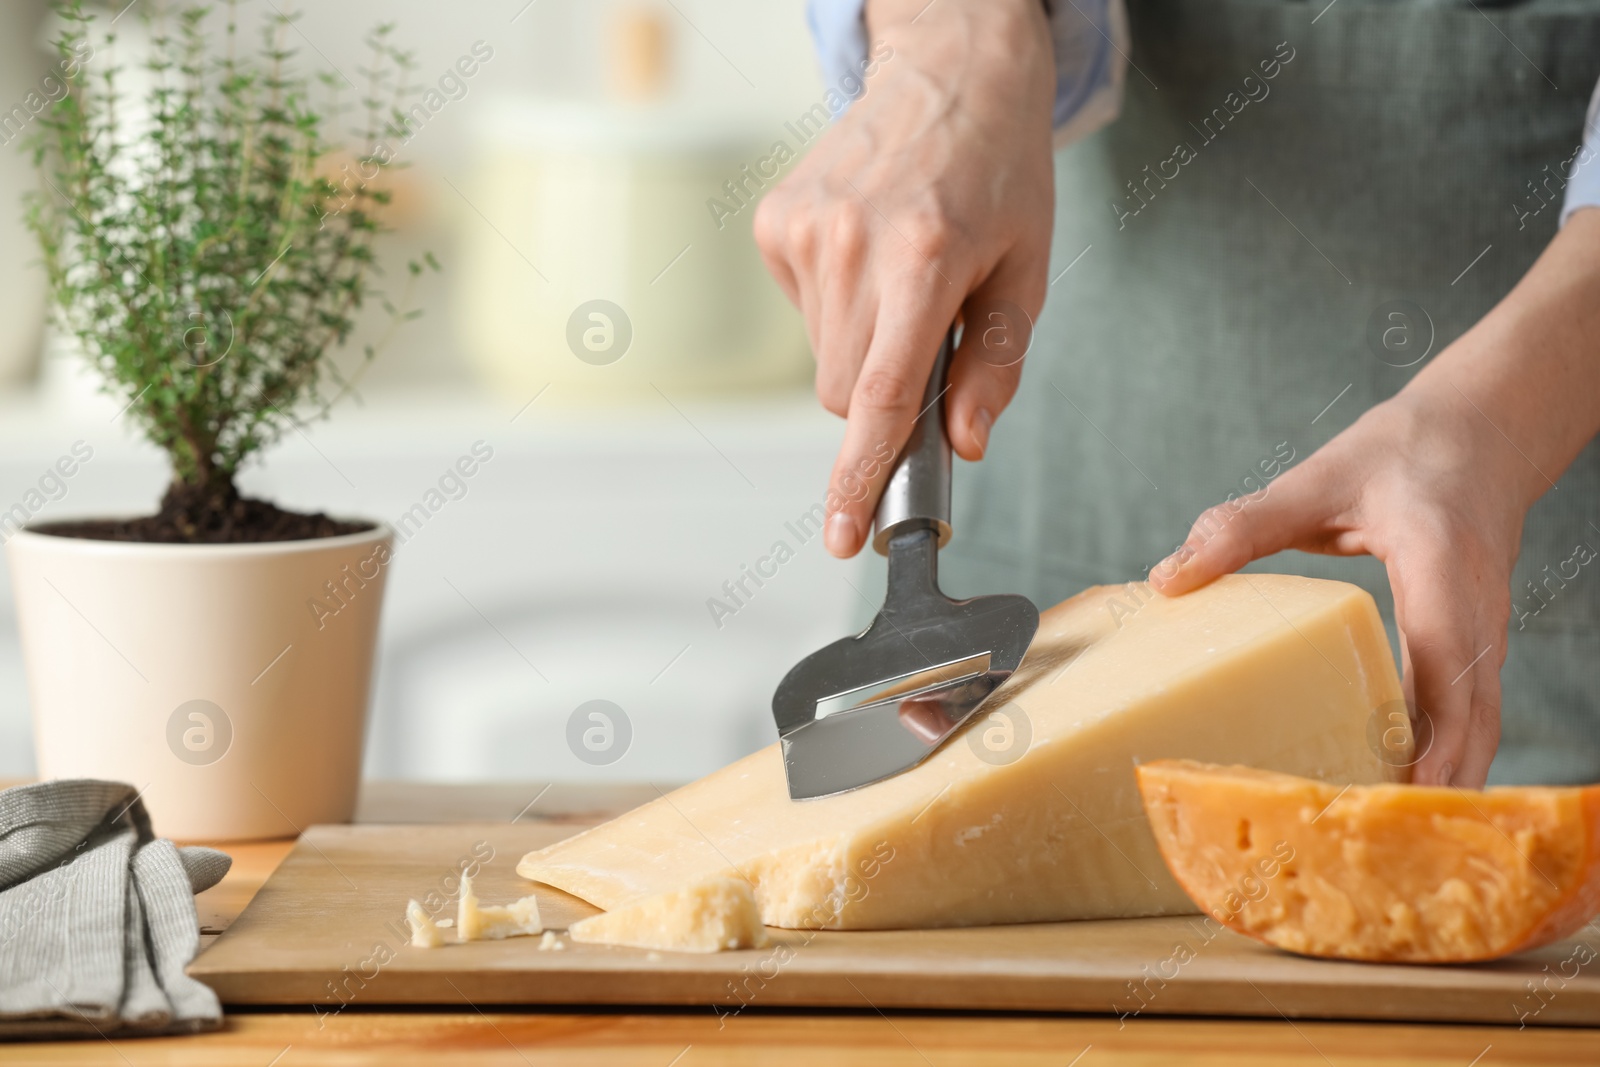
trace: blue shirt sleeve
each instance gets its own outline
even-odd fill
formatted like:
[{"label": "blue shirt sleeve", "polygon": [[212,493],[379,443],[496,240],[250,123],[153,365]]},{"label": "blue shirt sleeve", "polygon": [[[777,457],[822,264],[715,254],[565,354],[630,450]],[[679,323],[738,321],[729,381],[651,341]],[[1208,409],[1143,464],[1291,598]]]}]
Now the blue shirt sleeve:
[{"label": "blue shirt sleeve", "polygon": [[846,77],[853,76],[860,70],[868,51],[864,13],[865,0],[807,0],[807,19],[824,77],[829,88],[837,88]]},{"label": "blue shirt sleeve", "polygon": [[[1057,81],[1054,108],[1055,143],[1057,147],[1078,139],[1112,121],[1120,110],[1128,35],[1122,0],[1047,0],[1052,41],[1056,61]],[[808,22],[829,89],[848,87],[862,69],[868,53],[863,0],[807,0]],[[857,94],[845,92],[847,99]]]},{"label": "blue shirt sleeve", "polygon": [[1053,48],[1056,60],[1057,82],[1054,110],[1055,141],[1057,148],[1080,138],[1112,121],[1120,111],[1129,35],[1122,0],[1048,0]]},{"label": "blue shirt sleeve", "polygon": [[1600,207],[1600,84],[1598,82],[1588,110],[1584,127],[1584,140],[1571,161],[1561,218],[1563,225],[1575,210],[1586,207]]}]

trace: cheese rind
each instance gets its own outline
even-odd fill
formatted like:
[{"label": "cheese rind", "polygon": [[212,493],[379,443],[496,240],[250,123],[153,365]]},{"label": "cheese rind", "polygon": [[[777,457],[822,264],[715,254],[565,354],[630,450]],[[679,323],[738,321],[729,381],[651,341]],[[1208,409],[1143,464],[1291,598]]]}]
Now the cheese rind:
[{"label": "cheese rind", "polygon": [[568,932],[573,941],[685,952],[710,952],[760,947],[767,943],[759,909],[749,884],[739,879],[714,878],[689,887],[644,899],[581,921],[571,926]]},{"label": "cheese rind", "polygon": [[1381,620],[1369,595],[1347,584],[1279,575],[1235,575],[1179,598],[1162,598],[1143,583],[1091,589],[1047,611],[1023,665],[965,730],[916,768],[850,793],[799,802],[789,799],[779,749],[774,745],[583,834],[527,855],[517,868],[524,877],[555,886],[608,910],[716,876],[748,880],[769,927],[848,929],[925,927],[1186,913],[1195,907],[1166,871],[1143,812],[1133,772],[1135,763],[1166,756],[1244,763],[1342,783],[1395,778],[1410,742],[1400,714],[1400,752],[1389,715],[1404,703]]},{"label": "cheese rind", "polygon": [[1201,908],[1237,932],[1299,954],[1347,959],[1428,963],[1484,961],[1529,949],[1572,934],[1600,910],[1600,788],[1505,787],[1476,792],[1452,788],[1391,784],[1344,787],[1254,769],[1168,760],[1140,766],[1138,776],[1151,823],[1169,868]]}]

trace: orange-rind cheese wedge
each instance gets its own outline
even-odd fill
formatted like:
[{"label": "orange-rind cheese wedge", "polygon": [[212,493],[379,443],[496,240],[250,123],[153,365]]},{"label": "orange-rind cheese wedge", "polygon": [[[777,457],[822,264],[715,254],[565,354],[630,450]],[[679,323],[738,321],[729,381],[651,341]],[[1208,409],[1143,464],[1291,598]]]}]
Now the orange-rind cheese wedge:
[{"label": "orange-rind cheese wedge", "polygon": [[1338,785],[1257,769],[1161,759],[1137,768],[1139,787],[1158,846],[1174,878],[1201,909],[1232,930],[1294,953],[1357,960],[1435,963],[1489,960],[1524,951],[1573,934],[1600,910],[1600,788],[1506,787],[1482,791],[1394,784]]}]

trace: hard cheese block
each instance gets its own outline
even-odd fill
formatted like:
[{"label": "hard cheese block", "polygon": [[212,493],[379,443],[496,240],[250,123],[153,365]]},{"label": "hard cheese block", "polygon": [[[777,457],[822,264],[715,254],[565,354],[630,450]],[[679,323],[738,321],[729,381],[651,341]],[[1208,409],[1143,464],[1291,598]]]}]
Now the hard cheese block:
[{"label": "hard cheese block", "polygon": [[1167,756],[1246,764],[1341,783],[1382,781],[1396,776],[1395,719],[1403,700],[1381,621],[1368,594],[1348,584],[1288,576],[1240,574],[1176,599],[1162,598],[1142,584],[1092,588],[1044,613],[1038,634],[1021,668],[968,727],[915,769],[853,792],[801,802],[788,798],[779,748],[772,746],[592,830],[524,857],[517,871],[609,910],[718,876],[741,877],[752,885],[767,926],[869,930],[1186,913],[1196,909],[1166,870],[1144,814],[1134,775],[1135,763]]}]

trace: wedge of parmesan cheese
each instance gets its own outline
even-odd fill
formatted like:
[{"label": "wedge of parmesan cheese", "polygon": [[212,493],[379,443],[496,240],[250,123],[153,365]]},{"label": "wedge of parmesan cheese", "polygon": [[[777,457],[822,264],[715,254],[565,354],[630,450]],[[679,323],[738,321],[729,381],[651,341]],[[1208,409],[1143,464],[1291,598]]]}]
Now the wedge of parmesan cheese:
[{"label": "wedge of parmesan cheese", "polygon": [[511,937],[541,934],[543,928],[536,898],[530,895],[506,905],[481,905],[475,895],[471,876],[462,874],[456,922],[458,941],[505,939]]},{"label": "wedge of parmesan cheese", "polygon": [[408,901],[406,913],[411,932],[410,944],[415,947],[428,948],[440,947],[443,943],[443,937],[439,927],[419,902],[413,899]]},{"label": "wedge of parmesan cheese", "polygon": [[789,799],[779,747],[770,747],[583,834],[525,856],[517,869],[526,878],[560,888],[610,911],[720,875],[751,883],[766,926],[849,929],[925,927],[1187,913],[1196,908],[1168,873],[1142,809],[1133,769],[1141,761],[1172,757],[1253,766],[1344,784],[1399,779],[1410,761],[1408,720],[1386,635],[1371,597],[1349,584],[1289,576],[1231,575],[1183,597],[1164,599],[1142,583],[1090,589],[1048,611],[1022,667],[966,729],[915,769],[852,792],[803,802]]},{"label": "wedge of parmesan cheese", "polygon": [[741,879],[716,877],[689,887],[640,900],[573,924],[567,933],[575,941],[684,952],[710,952],[760,947],[766,945],[766,934],[751,886]]}]

